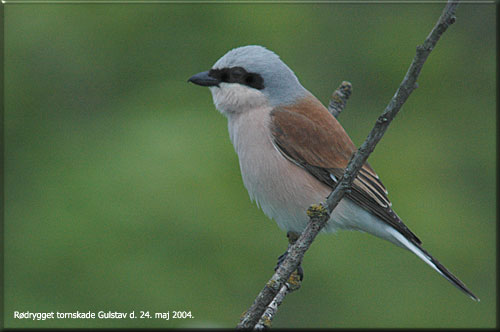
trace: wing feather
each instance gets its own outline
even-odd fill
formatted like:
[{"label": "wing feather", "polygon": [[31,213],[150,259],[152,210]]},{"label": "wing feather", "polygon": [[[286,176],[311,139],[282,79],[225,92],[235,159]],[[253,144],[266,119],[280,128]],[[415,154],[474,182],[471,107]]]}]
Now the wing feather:
[{"label": "wing feather", "polygon": [[[271,112],[271,120],[270,127],[275,145],[278,149],[287,159],[303,168],[320,181],[333,189],[336,185],[338,179],[340,179],[349,160],[356,150],[356,148],[341,125],[316,98],[311,97],[294,106],[278,107]],[[391,208],[391,203],[387,196],[387,191],[378,176],[367,162],[360,171],[353,183],[351,192],[345,195],[356,203],[393,227],[413,243],[422,243],[412,231],[408,228]]]}]

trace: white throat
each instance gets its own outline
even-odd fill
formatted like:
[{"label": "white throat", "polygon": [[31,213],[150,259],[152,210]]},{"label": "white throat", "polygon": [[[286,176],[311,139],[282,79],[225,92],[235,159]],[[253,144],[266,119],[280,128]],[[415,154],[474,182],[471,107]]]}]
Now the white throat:
[{"label": "white throat", "polygon": [[217,109],[223,114],[227,116],[237,113],[244,113],[255,109],[262,108],[268,105],[267,97],[259,90],[235,83],[220,83],[218,87],[210,87],[214,103]]}]

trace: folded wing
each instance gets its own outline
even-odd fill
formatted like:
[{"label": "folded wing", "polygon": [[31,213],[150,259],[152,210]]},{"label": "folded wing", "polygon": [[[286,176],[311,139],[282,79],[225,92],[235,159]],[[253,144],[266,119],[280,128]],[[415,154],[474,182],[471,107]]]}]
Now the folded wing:
[{"label": "folded wing", "polygon": [[[293,106],[275,108],[271,113],[271,130],[274,144],[287,159],[306,170],[317,179],[333,189],[348,163],[356,148],[343,128],[321,103],[314,98],[309,98]],[[375,172],[367,162],[359,172],[353,183],[352,189],[346,196],[390,225],[411,242],[417,244],[422,244],[418,238],[401,220],[391,207],[391,203],[388,198],[386,189]]]}]

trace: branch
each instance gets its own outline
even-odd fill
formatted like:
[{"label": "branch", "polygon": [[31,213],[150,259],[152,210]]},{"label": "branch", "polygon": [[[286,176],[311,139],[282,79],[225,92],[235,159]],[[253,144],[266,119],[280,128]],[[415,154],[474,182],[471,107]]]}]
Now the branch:
[{"label": "branch", "polygon": [[351,82],[343,81],[339,87],[335,90],[331,97],[328,107],[329,112],[337,119],[338,117],[345,107],[347,100],[350,96],[352,92],[352,87]]},{"label": "branch", "polygon": [[328,197],[326,203],[313,204],[307,211],[310,221],[296,243],[290,247],[287,256],[259,294],[250,308],[241,319],[237,328],[246,329],[254,328],[268,305],[272,300],[289,277],[297,268],[314,239],[329,219],[331,213],[341,200],[346,192],[350,189],[353,181],[373,150],[384,134],[390,124],[410,95],[417,86],[417,79],[426,60],[441,36],[455,20],[455,12],[458,5],[458,1],[449,0],[436,24],[422,45],[417,46],[416,54],[400,86],[382,114],[377,120],[373,128],[365,141],[351,159],[347,166],[341,179],[333,191]]},{"label": "branch", "polygon": [[301,285],[300,277],[295,271],[290,277],[287,282],[283,285],[277,294],[268,306],[264,312],[258,323],[254,327],[255,330],[263,330],[267,328],[271,327],[271,323],[278,310],[278,307],[289,293],[299,289]]}]

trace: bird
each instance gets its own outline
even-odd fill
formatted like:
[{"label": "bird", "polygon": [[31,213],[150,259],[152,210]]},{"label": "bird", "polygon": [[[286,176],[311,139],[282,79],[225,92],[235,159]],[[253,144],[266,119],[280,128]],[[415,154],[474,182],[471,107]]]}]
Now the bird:
[{"label": "bird", "polygon": [[[276,53],[260,45],[249,45],[231,49],[219,59],[210,69],[191,76],[187,81],[200,86],[208,87],[211,92],[215,108],[227,118],[229,136],[238,157],[242,179],[250,197],[270,219],[274,219],[280,228],[291,234],[300,234],[305,228],[309,219],[306,212],[310,205],[324,201],[334,188],[341,177],[350,159],[357,149],[342,125],[314,95],[302,86],[294,72],[286,65]],[[403,222],[393,209],[387,190],[370,164],[365,163],[354,180],[352,187],[332,212],[322,231],[334,233],[339,230],[353,230],[365,232],[388,241],[413,253],[473,300],[480,301],[458,278],[422,247],[422,242]]]}]

